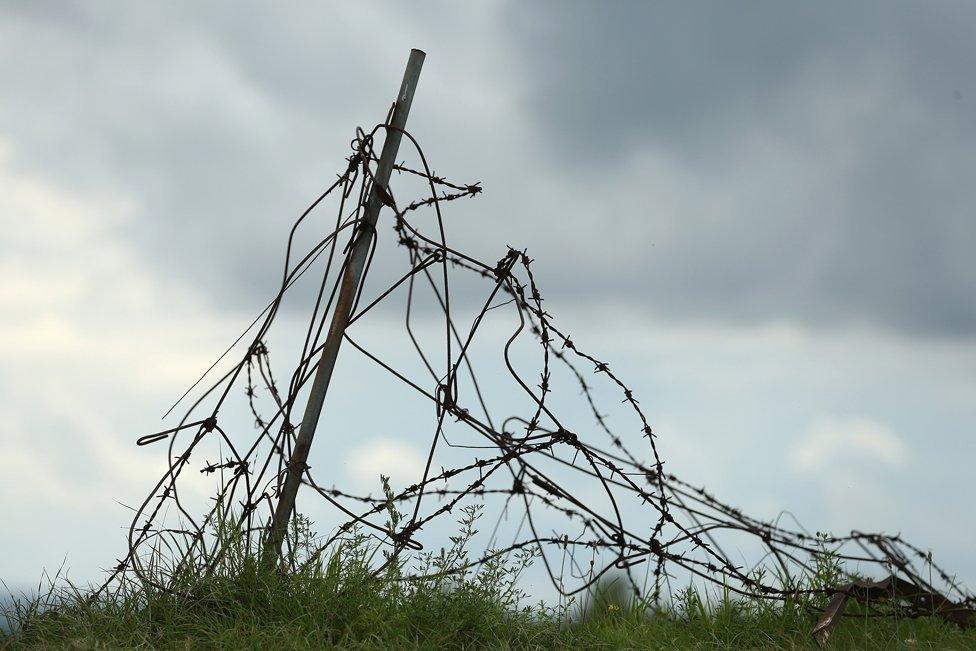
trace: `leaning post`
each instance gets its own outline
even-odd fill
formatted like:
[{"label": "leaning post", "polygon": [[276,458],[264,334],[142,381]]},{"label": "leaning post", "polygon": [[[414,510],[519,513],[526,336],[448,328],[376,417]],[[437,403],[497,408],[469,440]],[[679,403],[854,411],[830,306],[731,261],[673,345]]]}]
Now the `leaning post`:
[{"label": "leaning post", "polygon": [[410,54],[390,121],[380,158],[368,198],[363,220],[357,228],[352,249],[344,266],[339,291],[332,318],[292,454],[288,462],[286,479],[274,512],[266,540],[264,553],[268,563],[278,558],[291,516],[294,510],[297,493],[307,466],[307,459],[341,344],[363,276],[371,240],[384,199],[393,168],[425,56],[423,51],[414,48]]}]

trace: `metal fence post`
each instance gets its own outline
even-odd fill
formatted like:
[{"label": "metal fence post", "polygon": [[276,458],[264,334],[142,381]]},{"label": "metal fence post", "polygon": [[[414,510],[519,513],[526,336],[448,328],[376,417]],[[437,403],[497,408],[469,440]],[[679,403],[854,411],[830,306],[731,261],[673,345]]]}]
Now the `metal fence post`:
[{"label": "metal fence post", "polygon": [[286,479],[274,513],[265,546],[265,554],[269,562],[278,558],[289,521],[294,510],[297,493],[304,473],[309,452],[345,331],[362,278],[373,231],[381,208],[385,204],[380,192],[386,192],[414,94],[425,57],[424,51],[413,49],[410,54],[393,112],[388,129],[363,218],[364,224],[358,228],[352,250],[344,270],[331,322],[291,458],[288,463]]}]

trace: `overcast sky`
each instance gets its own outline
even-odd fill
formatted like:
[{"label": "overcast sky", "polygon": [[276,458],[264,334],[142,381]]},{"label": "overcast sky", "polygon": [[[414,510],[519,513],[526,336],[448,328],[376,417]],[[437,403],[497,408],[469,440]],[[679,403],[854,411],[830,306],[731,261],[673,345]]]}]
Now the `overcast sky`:
[{"label": "overcast sky", "polygon": [[[354,129],[383,119],[412,46],[429,54],[409,122],[439,174],[482,183],[486,192],[449,212],[448,229],[456,245],[493,261],[510,245],[528,249],[552,311],[580,342],[612,363],[641,395],[671,468],[764,518],[789,508],[811,529],[902,531],[970,582],[976,581],[976,527],[964,477],[972,471],[976,403],[976,89],[975,4],[964,2],[906,3],[529,3],[99,3],[0,2],[0,523],[0,579],[27,585],[67,557],[72,577],[91,580],[120,553],[126,501],[152,487],[160,451],[134,448],[135,437],[157,428],[163,410],[267,301],[280,277],[280,258],[289,224],[342,165]],[[335,467],[349,483],[378,475],[377,459],[408,466],[426,443],[374,434],[350,443]]]}]

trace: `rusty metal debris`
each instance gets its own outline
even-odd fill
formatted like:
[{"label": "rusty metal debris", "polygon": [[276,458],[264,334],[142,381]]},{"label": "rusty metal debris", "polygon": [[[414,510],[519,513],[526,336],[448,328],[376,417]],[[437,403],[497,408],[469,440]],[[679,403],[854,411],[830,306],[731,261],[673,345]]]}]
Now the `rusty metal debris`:
[{"label": "rusty metal debris", "polygon": [[[402,132],[418,164],[395,166],[401,180],[423,181],[425,193],[411,201],[394,198],[396,182],[388,188],[390,208],[372,233],[374,253],[390,244],[382,234],[392,225],[393,241],[404,253],[403,269],[388,286],[361,288],[346,333],[347,355],[360,354],[383,376],[410,390],[415,399],[432,406],[428,430],[412,429],[404,434],[427,443],[427,465],[414,482],[389,497],[362,495],[345,487],[323,485],[309,466],[301,466],[303,492],[329,506],[341,519],[334,532],[319,542],[324,551],[358,527],[387,549],[386,564],[405,553],[441,544],[431,531],[455,509],[477,504],[495,517],[493,537],[463,566],[466,570],[518,550],[534,550],[557,594],[568,597],[591,589],[608,572],[619,573],[633,591],[658,600],[691,579],[739,595],[784,602],[817,595],[834,598],[813,631],[825,643],[852,597],[871,615],[912,617],[932,613],[964,626],[971,624],[976,597],[935,564],[928,553],[896,536],[854,532],[845,536],[817,535],[754,518],[667,471],[648,417],[634,392],[608,364],[586,351],[547,313],[528,253],[510,248],[499,260],[485,262],[451,246],[443,213],[448,204],[480,194],[478,183],[452,183],[432,171],[415,137]],[[176,566],[205,571],[220,559],[227,541],[215,529],[231,513],[250,546],[266,535],[298,433],[302,391],[313,375],[334,301],[339,270],[350,254],[349,243],[362,232],[362,215],[377,163],[374,139],[385,123],[369,131],[357,130],[350,155],[337,178],[298,219],[290,231],[280,291],[255,323],[245,351],[211,387],[199,391],[175,427],[139,438],[139,445],[168,444],[168,467],[136,509],[128,533],[128,548],[101,590],[128,576],[159,583],[146,558],[163,550]],[[267,343],[285,296],[301,278],[318,275],[300,358],[285,378],[274,375]],[[402,333],[411,343],[412,366],[387,358],[362,340],[355,326],[381,308],[404,314]],[[495,402],[482,374],[485,323],[494,319],[506,328],[491,382],[513,391]],[[825,557],[856,567],[860,575],[889,576],[882,581],[855,581],[841,587],[817,586],[807,581]],[[304,251],[296,250],[296,230],[329,201],[334,202],[334,229]],[[437,354],[421,342],[415,315],[420,292],[425,292],[428,313],[438,314],[442,334]],[[186,497],[184,479],[221,477],[211,507],[193,513]],[[231,396],[244,393],[257,434],[233,424]],[[531,344],[539,364],[527,373],[514,349]],[[406,512],[393,531],[383,521],[392,501]],[[565,414],[556,394],[585,409],[589,416]],[[465,281],[466,317],[454,288]],[[749,549],[753,560],[744,564],[740,549]],[[362,408],[375,408],[365,394]]]},{"label": "rusty metal debris", "polygon": [[865,604],[877,603],[896,607],[899,615],[907,617],[937,616],[961,627],[969,627],[976,623],[976,612],[972,607],[954,602],[929,587],[894,576],[890,576],[879,581],[865,580],[854,581],[835,589],[835,593],[815,625],[812,634],[820,646],[826,646],[831,634],[840,620],[849,599],[853,598]]}]

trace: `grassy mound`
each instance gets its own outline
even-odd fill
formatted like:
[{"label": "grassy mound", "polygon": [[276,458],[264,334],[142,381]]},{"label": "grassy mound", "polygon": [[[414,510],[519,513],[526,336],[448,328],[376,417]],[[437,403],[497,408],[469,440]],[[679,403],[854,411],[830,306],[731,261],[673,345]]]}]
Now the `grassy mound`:
[{"label": "grassy mound", "polygon": [[[724,649],[817,648],[810,634],[819,605],[813,599],[786,604],[756,599],[735,599],[727,594],[708,600],[690,587],[665,604],[635,600],[613,584],[605,584],[581,604],[555,609],[542,604],[529,605],[518,587],[520,574],[533,562],[530,552],[469,569],[465,547],[474,534],[475,511],[468,511],[450,549],[416,557],[416,570],[429,578],[411,579],[404,571],[404,561],[394,561],[364,536],[354,534],[323,558],[308,551],[314,548],[306,526],[296,526],[291,549],[305,552],[289,554],[287,572],[265,566],[239,536],[230,539],[223,555],[203,568],[164,567],[160,559],[152,559],[143,578],[122,581],[97,597],[69,586],[52,587],[48,594],[17,602],[5,612],[13,633],[0,638],[0,648],[368,648],[372,649],[509,648],[603,648]],[[846,616],[831,638],[830,648],[882,649],[901,648],[976,649],[976,630],[964,631],[939,619],[882,619],[858,615],[856,609]]]},{"label": "grassy mound", "polygon": [[[63,594],[59,603],[44,612],[25,604],[13,617],[16,633],[0,642],[2,648],[203,648],[544,648],[817,648],[808,634],[814,618],[796,609],[772,609],[768,605],[731,602],[711,610],[695,607],[695,599],[674,609],[652,612],[611,603],[578,619],[546,608],[509,608],[482,584],[472,581],[445,592],[416,586],[394,591],[365,577],[341,572],[319,576],[281,576],[249,567],[234,576],[217,577],[199,584],[192,595],[179,596],[150,590],[125,593],[91,603],[81,594]],[[883,649],[896,648],[976,648],[976,635],[935,619],[895,620],[845,618],[831,640],[831,648]]]}]

